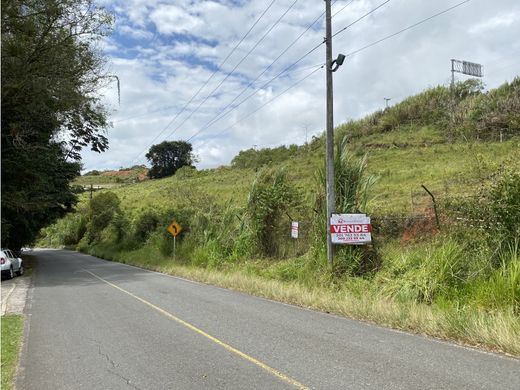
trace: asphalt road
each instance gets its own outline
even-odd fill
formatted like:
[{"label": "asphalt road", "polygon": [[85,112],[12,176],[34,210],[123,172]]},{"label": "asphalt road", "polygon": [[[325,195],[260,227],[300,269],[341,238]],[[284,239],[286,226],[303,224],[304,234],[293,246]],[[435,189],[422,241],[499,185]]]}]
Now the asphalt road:
[{"label": "asphalt road", "polygon": [[37,251],[37,265],[27,307],[28,320],[17,383],[17,389],[276,389],[516,389],[520,389],[520,361],[453,345],[423,337],[390,330],[322,313],[307,310],[94,258],[69,251]]}]

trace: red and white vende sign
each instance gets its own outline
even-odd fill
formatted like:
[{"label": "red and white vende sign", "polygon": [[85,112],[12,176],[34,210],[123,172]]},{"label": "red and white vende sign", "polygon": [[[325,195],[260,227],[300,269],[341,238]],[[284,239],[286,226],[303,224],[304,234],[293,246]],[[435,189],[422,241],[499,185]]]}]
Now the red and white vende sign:
[{"label": "red and white vende sign", "polygon": [[330,228],[332,243],[337,244],[344,244],[359,245],[366,244],[371,242],[371,230],[370,217],[367,217],[366,214],[332,214],[330,222]]}]

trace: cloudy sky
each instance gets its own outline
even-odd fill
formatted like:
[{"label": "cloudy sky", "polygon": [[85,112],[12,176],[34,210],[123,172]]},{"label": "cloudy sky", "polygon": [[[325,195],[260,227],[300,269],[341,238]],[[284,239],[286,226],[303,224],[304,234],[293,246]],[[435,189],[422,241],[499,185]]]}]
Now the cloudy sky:
[{"label": "cloudy sky", "polygon": [[[98,2],[115,15],[114,34],[101,44],[109,63],[109,71],[120,78],[121,95],[119,104],[115,83],[102,91],[113,125],[108,131],[111,149],[101,154],[85,151],[83,155],[84,169],[116,169],[146,162],[144,155],[151,145],[167,140],[190,140],[199,159],[198,168],[207,168],[228,164],[241,149],[269,147],[293,143],[302,144],[325,128],[325,70],[319,67],[325,62],[324,27],[324,0],[102,0]],[[346,62],[334,75],[334,120],[339,124],[350,118],[359,118],[385,105],[385,96],[393,104],[430,86],[450,83],[450,58],[482,63],[484,67],[484,82],[490,89],[520,74],[520,2],[516,0],[472,0],[423,24],[353,55],[348,54],[453,6],[463,0],[332,0],[333,33],[340,32],[333,40],[333,58],[339,53],[347,54]],[[379,9],[360,20],[356,20],[381,5]]]}]

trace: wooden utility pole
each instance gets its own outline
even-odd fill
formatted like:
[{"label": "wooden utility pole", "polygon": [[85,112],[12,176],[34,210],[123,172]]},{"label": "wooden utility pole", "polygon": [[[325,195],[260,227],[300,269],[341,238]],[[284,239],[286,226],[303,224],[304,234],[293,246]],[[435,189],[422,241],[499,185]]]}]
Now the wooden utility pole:
[{"label": "wooden utility pole", "polygon": [[327,257],[329,266],[332,267],[334,258],[334,247],[331,240],[330,223],[330,219],[335,210],[335,187],[334,164],[334,133],[333,110],[333,92],[332,55],[331,0],[325,0],[326,12],[326,36],[325,40],[326,44],[326,112],[326,132],[327,136],[326,155],[326,164],[327,168],[326,179],[327,205],[327,219],[326,223],[327,233]]}]

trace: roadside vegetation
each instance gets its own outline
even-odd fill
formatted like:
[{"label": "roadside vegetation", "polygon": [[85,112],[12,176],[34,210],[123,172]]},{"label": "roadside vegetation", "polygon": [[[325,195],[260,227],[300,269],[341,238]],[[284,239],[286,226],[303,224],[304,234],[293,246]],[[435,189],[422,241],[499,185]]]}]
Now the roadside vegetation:
[{"label": "roadside vegetation", "polygon": [[[39,245],[70,247],[104,258],[174,274],[287,302],[520,356],[520,77],[486,93],[481,84],[472,80],[457,84],[454,91],[440,85],[360,120],[347,122],[336,129],[336,173],[337,203],[339,212],[363,212],[372,216],[374,245],[358,247],[337,247],[334,267],[327,266],[325,244],[324,137],[316,137],[306,145],[242,151],[233,159],[232,166],[200,171],[190,167],[179,168],[173,177],[130,185],[82,197],[74,211],[41,232]],[[184,228],[177,238],[177,252],[173,255],[173,238],[165,229],[174,219]],[[299,240],[290,238],[290,221],[300,222]],[[434,195],[436,208],[426,189]]]},{"label": "roadside vegetation", "polygon": [[14,388],[14,383],[15,373],[18,361],[22,335],[23,331],[23,316],[19,315],[5,315],[1,317],[1,388],[5,390],[9,390]]}]

